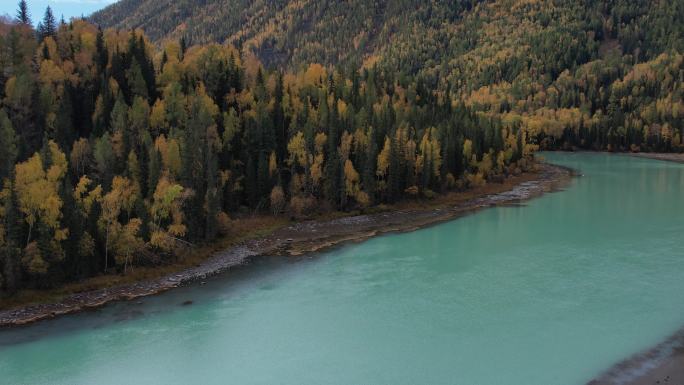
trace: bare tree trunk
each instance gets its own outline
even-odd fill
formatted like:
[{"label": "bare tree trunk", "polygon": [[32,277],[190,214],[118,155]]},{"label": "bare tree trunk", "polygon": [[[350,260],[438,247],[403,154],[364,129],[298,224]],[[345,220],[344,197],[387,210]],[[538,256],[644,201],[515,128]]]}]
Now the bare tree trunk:
[{"label": "bare tree trunk", "polygon": [[106,237],[105,250],[105,265],[104,270],[105,274],[107,272],[108,262],[108,249],[109,231],[109,225],[107,225]]},{"label": "bare tree trunk", "polygon": [[183,240],[179,238],[174,237],[167,234],[166,237],[172,240],[185,244],[189,246],[194,246],[193,244],[187,241]]},{"label": "bare tree trunk", "polygon": [[32,230],[33,225],[31,224],[30,223],[29,228],[28,235],[26,244],[28,247],[28,245],[30,242]]}]

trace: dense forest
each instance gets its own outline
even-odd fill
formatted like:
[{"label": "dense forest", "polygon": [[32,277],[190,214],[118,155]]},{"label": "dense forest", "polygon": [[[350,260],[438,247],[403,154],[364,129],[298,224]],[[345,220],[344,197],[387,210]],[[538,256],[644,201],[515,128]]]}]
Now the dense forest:
[{"label": "dense forest", "polygon": [[466,104],[472,109],[521,127],[543,148],[578,148],[615,151],[683,151],[682,93],[684,40],[684,0],[497,0],[424,1],[414,0],[317,0],[244,1],[238,0],[123,0],[93,15],[91,20],[104,27],[143,28],[155,42],[184,39],[197,43],[226,42],[254,54],[269,67],[299,71],[310,63],[371,68],[393,75],[396,79],[412,79],[418,86]]},{"label": "dense forest", "polygon": [[84,20],[56,21],[49,7],[35,29],[22,0],[16,16],[0,22],[0,290],[9,294],[23,288],[46,288],[108,272],[125,273],[133,266],[172,263],[184,249],[230,235],[237,217],[246,213],[269,213],[299,218],[334,210],[348,211],[475,186],[526,170],[530,153],[537,149],[588,149],[618,151],[684,151],[684,108],[682,84],[684,77],[684,1],[626,0],[395,1],[248,1],[228,0],[176,1],[123,0]]},{"label": "dense forest", "polygon": [[269,70],[249,51],[241,52],[229,44],[187,45],[184,39],[153,45],[140,30],[101,29],[86,21],[56,22],[49,8],[35,30],[22,0],[16,18],[0,22],[0,288],[7,294],[23,288],[47,288],[107,272],[124,274],[133,266],[171,263],[187,246],[207,243],[220,236],[230,236],[236,214],[261,212],[300,218],[325,210],[352,210],[411,197],[430,197],[443,191],[463,189],[524,171],[532,149],[521,127],[477,112],[463,103],[432,90],[410,76],[400,76],[375,66],[359,67],[310,64],[296,71]]}]

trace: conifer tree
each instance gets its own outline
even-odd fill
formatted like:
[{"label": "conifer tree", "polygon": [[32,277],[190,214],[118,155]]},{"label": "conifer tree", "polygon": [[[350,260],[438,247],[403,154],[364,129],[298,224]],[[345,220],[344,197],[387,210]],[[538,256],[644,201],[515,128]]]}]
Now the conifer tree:
[{"label": "conifer tree", "polygon": [[57,28],[56,21],[50,6],[47,6],[44,16],[42,20],[39,24],[37,28],[37,32],[39,40],[43,40],[48,37],[52,37],[56,34]]},{"label": "conifer tree", "polygon": [[16,18],[17,22],[24,25],[29,26],[32,24],[32,23],[29,12],[27,3],[25,0],[21,0],[18,5],[18,8]]}]

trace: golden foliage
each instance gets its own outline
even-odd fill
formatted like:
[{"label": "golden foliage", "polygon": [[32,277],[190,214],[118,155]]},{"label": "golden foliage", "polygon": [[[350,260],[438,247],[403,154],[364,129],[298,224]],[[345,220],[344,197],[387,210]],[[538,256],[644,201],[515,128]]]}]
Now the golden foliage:
[{"label": "golden foliage", "polygon": [[[153,231],[150,244],[161,249],[169,251],[173,249],[174,242],[177,238],[185,235],[187,229],[183,222],[183,217],[181,208],[183,197],[183,187],[177,184],[173,184],[165,176],[159,180],[153,195],[153,202],[150,210],[153,221],[152,225]],[[164,223],[170,219],[171,221],[165,229]]]},{"label": "golden foliage", "polygon": [[93,204],[102,200],[102,189],[101,185],[96,186],[95,188],[89,191],[89,188],[92,182],[87,176],[82,176],[79,181],[74,190],[73,196],[76,203],[79,207],[86,218],[90,214]]},{"label": "golden foliage", "polygon": [[300,131],[290,139],[287,147],[289,155],[288,164],[292,166],[294,165],[305,166],[307,163],[307,157],[306,144],[304,138],[303,133]]},{"label": "golden foliage", "polygon": [[66,236],[68,230],[60,228],[62,201],[59,196],[60,183],[66,172],[67,166],[66,158],[55,143],[51,141],[48,144],[52,163],[45,172],[43,168],[43,161],[40,154],[36,153],[25,162],[15,165],[15,183],[14,187],[19,201],[19,210],[24,214],[25,220],[29,227],[28,242],[31,238],[31,230],[38,220],[54,231],[54,239],[63,240]]},{"label": "golden foliage", "polygon": [[378,155],[376,175],[384,178],[387,174],[389,169],[390,157],[391,145],[391,141],[389,137],[386,137],[382,151]]},{"label": "golden foliage", "polygon": [[324,82],[327,77],[325,68],[321,64],[315,63],[311,63],[308,67],[303,76],[304,85],[319,86]]}]

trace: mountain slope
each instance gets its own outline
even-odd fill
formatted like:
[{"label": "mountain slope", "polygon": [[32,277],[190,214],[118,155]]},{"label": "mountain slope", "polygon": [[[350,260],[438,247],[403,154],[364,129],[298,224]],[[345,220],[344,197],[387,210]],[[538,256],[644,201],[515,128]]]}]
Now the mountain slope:
[{"label": "mountain slope", "polygon": [[[525,66],[568,68],[597,56],[601,43],[615,41],[629,53],[639,50],[640,56],[651,58],[667,49],[676,48],[681,51],[684,31],[683,1],[641,0],[589,0],[579,1],[557,0],[450,1],[386,0],[296,0],[254,1],[236,0],[124,0],[92,15],[91,20],[105,27],[142,28],[153,41],[185,37],[190,43],[224,42],[252,48],[266,64],[297,65],[313,62],[336,64],[352,60],[381,60],[394,68],[410,73],[428,69],[453,72],[455,67],[471,72],[506,71],[500,75],[510,80]],[[513,68],[484,68],[493,60],[500,66],[509,59],[517,62],[528,56],[533,57]],[[544,56],[534,50],[549,51]]]},{"label": "mountain slope", "polygon": [[485,114],[504,118],[510,124],[521,125],[542,147],[568,145],[599,149],[639,149],[644,144],[650,148],[670,151],[673,145],[680,149],[684,105],[682,101],[682,54],[684,50],[684,0],[532,0],[469,1],[360,0],[280,1],[195,0],[125,0],[92,16],[92,20],[102,25],[128,28],[141,27],[157,42],[185,38],[190,42],[226,42],[255,53],[266,66],[297,69],[310,63],[329,65],[377,67],[387,76],[402,84],[404,78],[416,79],[417,93],[431,92],[440,97],[448,96],[454,103],[464,103]]},{"label": "mountain slope", "polygon": [[319,62],[329,64],[361,59],[368,56],[397,40],[395,36],[403,32],[409,20],[428,18],[432,20],[454,20],[465,10],[470,9],[477,0],[441,2],[426,7],[422,1],[412,0],[389,1],[383,0],[340,1],[336,0],[311,1],[305,0],[294,1],[280,0],[273,1],[211,0],[124,0],[93,15],[92,21],[106,27],[129,28],[142,28],[155,41],[185,37],[190,43],[227,42],[237,46],[247,46],[254,50],[266,64],[286,64],[295,65],[311,62]]}]

